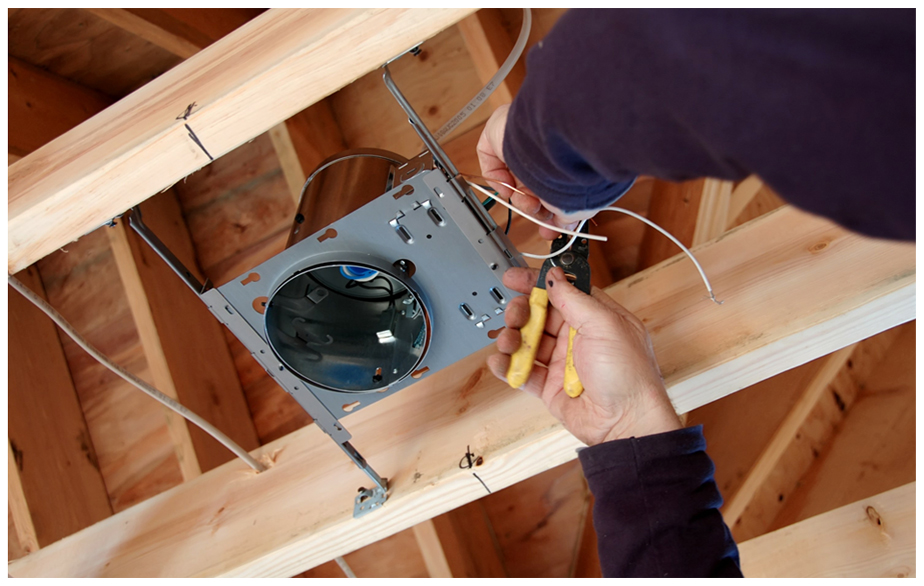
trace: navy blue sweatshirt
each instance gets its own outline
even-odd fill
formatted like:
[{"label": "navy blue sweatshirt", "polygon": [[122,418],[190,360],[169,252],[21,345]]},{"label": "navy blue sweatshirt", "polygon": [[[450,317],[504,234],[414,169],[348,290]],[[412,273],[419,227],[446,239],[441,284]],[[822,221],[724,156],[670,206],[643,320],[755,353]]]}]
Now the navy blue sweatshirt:
[{"label": "navy blue sweatshirt", "polygon": [[503,149],[510,170],[545,201],[566,211],[603,207],[622,193],[628,180],[639,174],[680,181],[705,176],[737,180],[756,173],[789,203],[826,217],[854,231],[885,238],[915,239],[915,10],[569,10],[528,56],[526,78],[509,112]]},{"label": "navy blue sweatshirt", "polygon": [[[915,14],[913,10],[701,10],[572,10],[565,14],[547,36],[528,56],[526,78],[509,112],[503,149],[510,170],[545,201],[566,211],[600,208],[621,195],[635,176],[643,173],[671,181],[708,176],[738,181],[755,172],[790,203],[871,236],[912,240],[915,236]],[[594,518],[603,576],[740,576],[737,548],[717,509],[722,503],[700,427],[653,436],[610,442],[581,450],[580,459],[595,499]]]}]

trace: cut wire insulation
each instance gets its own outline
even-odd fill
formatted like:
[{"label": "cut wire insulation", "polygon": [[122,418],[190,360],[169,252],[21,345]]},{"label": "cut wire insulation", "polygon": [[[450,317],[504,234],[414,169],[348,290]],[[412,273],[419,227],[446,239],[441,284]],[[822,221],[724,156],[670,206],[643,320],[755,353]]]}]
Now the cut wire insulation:
[{"label": "cut wire insulation", "polygon": [[473,112],[480,106],[486,102],[488,98],[502,82],[512,69],[524,51],[531,28],[531,12],[529,8],[523,8],[523,19],[519,35],[507,58],[495,74],[473,99],[468,103],[446,123],[433,134],[434,138],[438,141],[448,135],[456,128]]},{"label": "cut wire insulation", "polygon": [[[559,255],[570,249],[578,237],[578,235],[574,234],[565,246],[556,252],[545,255],[538,255],[527,253],[521,253],[522,256],[535,259],[548,259]],[[582,229],[588,220],[582,220],[579,224],[576,229],[579,234]],[[586,234],[582,234],[582,236],[586,236]]]},{"label": "cut wire insulation", "polygon": [[[583,234],[546,223],[523,212],[499,197],[492,194],[483,188],[476,184],[466,180],[468,184],[515,213],[516,213],[541,226],[554,231],[573,236],[579,234],[591,240],[595,240],[603,242],[608,241],[605,236],[587,234]],[[523,192],[514,188],[510,188],[522,194]],[[509,188],[508,185],[498,182]]]},{"label": "cut wire insulation", "polygon": [[250,466],[259,472],[266,470],[265,466],[252,457],[249,453],[210,423],[172,398],[164,394],[111,361],[88,342],[46,301],[39,297],[14,277],[8,276],[9,284],[42,311],[50,318],[82,348],[94,358],[113,372],[131,384],[196,425],[221,443]]},{"label": "cut wire insulation", "polygon": [[702,267],[690,250],[671,234],[666,230],[662,228],[652,221],[636,213],[629,210],[617,207],[607,207],[602,211],[614,211],[628,215],[641,221],[660,232],[667,237],[681,249],[690,259],[694,264],[702,279],[709,293],[710,299],[717,304],[720,305],[725,302],[717,300],[712,287]]},{"label": "cut wire insulation", "polygon": [[[725,302],[717,300],[711,284],[702,267],[690,250],[671,234],[650,220],[627,209],[611,206],[600,211],[614,211],[628,215],[641,221],[667,237],[681,249],[690,259],[694,264],[702,279],[712,301],[720,306]],[[580,232],[580,226],[577,232],[573,232],[549,225],[520,211],[511,205],[492,195],[486,190],[466,179],[467,184],[477,188],[490,197],[533,222],[549,229],[574,236]],[[494,182],[523,195],[533,197],[519,189],[504,182],[467,174],[461,174],[465,176],[479,178],[490,182]],[[606,238],[594,235],[582,234],[589,239],[606,241]],[[520,253],[531,258],[550,258],[541,256]],[[562,251],[573,245],[574,237]]]}]

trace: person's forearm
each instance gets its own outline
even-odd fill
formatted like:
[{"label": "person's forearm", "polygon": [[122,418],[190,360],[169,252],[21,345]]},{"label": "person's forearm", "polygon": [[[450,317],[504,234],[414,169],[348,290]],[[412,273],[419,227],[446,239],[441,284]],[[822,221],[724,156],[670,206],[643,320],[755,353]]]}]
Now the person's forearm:
[{"label": "person's forearm", "polygon": [[714,467],[706,452],[701,426],[651,436],[618,440],[583,449],[579,454],[586,478],[595,499],[593,514],[602,571],[605,577],[685,577],[740,576],[738,550],[718,510],[723,501],[713,478]]},{"label": "person's forearm", "polygon": [[890,238],[914,239],[915,120],[914,12],[892,11],[610,10],[570,10],[529,54],[526,79],[509,111],[503,149],[509,169],[544,201],[568,212],[607,204],[634,175],[641,174],[679,181],[704,176],[738,180],[754,172],[791,203],[832,219],[853,230]]}]

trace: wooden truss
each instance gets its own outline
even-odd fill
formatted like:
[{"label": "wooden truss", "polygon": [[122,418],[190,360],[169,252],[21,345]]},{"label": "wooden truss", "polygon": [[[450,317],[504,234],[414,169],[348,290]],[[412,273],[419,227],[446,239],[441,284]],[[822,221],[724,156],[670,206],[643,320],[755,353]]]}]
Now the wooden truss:
[{"label": "wooden truss", "polygon": [[[272,467],[259,475],[234,460],[200,475],[198,466],[184,469],[185,483],[15,561],[8,568],[12,576],[290,576],[404,529],[572,459],[581,444],[548,415],[542,404],[494,379],[484,367],[487,350],[474,355],[348,418],[355,445],[390,482],[390,497],[384,509],[357,520],[352,518],[352,496],[365,478],[314,425],[304,428],[254,451]],[[13,273],[167,187],[210,161],[207,154],[189,138],[187,123],[214,158],[223,154],[473,12],[469,10],[332,10],[308,20],[299,11],[271,10],[85,123],[10,167],[8,270]],[[793,367],[835,351],[915,317],[915,246],[865,239],[788,206],[722,235],[730,207],[743,207],[729,188],[706,180],[702,197],[722,203],[699,224],[697,254],[724,305],[709,303],[695,269],[679,255],[609,287],[606,292],[641,318],[648,328],[674,405],[681,414]],[[908,506],[908,491],[883,496],[882,510]],[[459,468],[459,462],[469,448],[484,461],[473,470]],[[188,120],[178,118],[195,102]]]}]

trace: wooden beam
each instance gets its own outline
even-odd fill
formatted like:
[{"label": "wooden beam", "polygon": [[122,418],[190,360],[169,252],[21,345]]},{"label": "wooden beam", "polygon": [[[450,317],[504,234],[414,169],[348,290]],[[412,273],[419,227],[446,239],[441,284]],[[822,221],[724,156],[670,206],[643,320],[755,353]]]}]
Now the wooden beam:
[{"label": "wooden beam", "polygon": [[413,527],[413,532],[419,548],[424,559],[427,570],[431,578],[452,578],[453,575],[451,571],[442,545],[432,519],[427,520],[418,524]]},{"label": "wooden beam", "polygon": [[728,220],[730,200],[732,193],[733,182],[717,179],[707,178],[702,180],[702,193],[696,219],[695,228],[692,243],[694,247],[721,236],[725,232]]},{"label": "wooden beam", "polygon": [[12,531],[9,537],[11,541],[15,539],[19,545],[20,555],[9,554],[9,559],[37,551],[39,547],[37,534],[25,496],[19,471],[11,443],[8,441],[8,505],[9,523],[12,527]]},{"label": "wooden beam", "polygon": [[[24,501],[13,506],[17,499],[11,498],[10,502],[21,543],[28,548],[33,546],[28,525],[33,524],[36,544],[45,546],[110,516],[112,511],[84,418],[55,325],[25,298],[9,288],[9,337],[14,343],[9,344],[9,462],[11,494],[17,493],[13,476],[19,476]],[[18,279],[43,298],[44,290],[37,269],[31,267],[17,275]],[[27,511],[21,506],[29,502]]]},{"label": "wooden beam", "polygon": [[[221,326],[203,304],[150,247],[132,231],[128,234],[133,264],[137,269],[163,354],[179,401],[217,427],[247,450],[256,448],[259,443],[242,387]],[[195,252],[179,205],[173,192],[169,191],[143,202],[141,207],[146,223],[182,262],[201,279],[195,260]],[[186,423],[201,471],[208,471],[234,458],[230,451],[197,427]]]},{"label": "wooden beam", "polygon": [[87,11],[128,32],[138,36],[155,45],[185,59],[197,53],[203,45],[191,41],[152,23],[126,9],[108,8],[86,8]]},{"label": "wooden beam", "polygon": [[817,516],[740,544],[739,550],[743,574],[747,577],[827,577],[850,578],[912,577],[916,575],[916,519],[915,482]]},{"label": "wooden beam", "polygon": [[[120,218],[113,229],[107,231],[112,251],[144,352],[153,381],[153,386],[175,400],[179,399],[176,388],[152,314],[150,304],[129,244],[129,236],[124,221]],[[201,471],[185,419],[177,413],[163,406],[169,435],[173,444],[184,482],[200,476]]]},{"label": "wooden beam", "polygon": [[728,207],[726,228],[730,229],[736,225],[735,221],[738,217],[751,202],[764,186],[762,180],[756,175],[751,175],[736,186],[732,191]]},{"label": "wooden beam", "polygon": [[[916,323],[910,322],[876,337],[898,332],[897,339],[885,348],[878,348],[880,360],[873,360],[872,369],[864,366],[865,357],[861,354],[851,358],[850,378],[844,377],[845,383],[832,385],[833,411],[842,414],[842,418],[827,418],[835,422],[833,435],[814,460],[810,469],[798,482],[798,489],[789,494],[768,529],[774,530],[850,503],[914,481],[916,477],[915,449],[916,437]],[[856,377],[857,371],[866,369],[866,376]],[[823,427],[816,421],[815,428]]]},{"label": "wooden beam", "polygon": [[[305,427],[257,451],[274,459],[274,467],[258,476],[236,460],[9,565],[13,576],[62,575],[265,575],[290,576],[487,494],[484,485],[457,464],[469,448],[484,458],[477,475],[493,492],[575,458],[580,443],[550,416],[542,403],[495,380],[484,367],[489,348],[428,377],[389,399],[349,416],[345,422],[354,436],[353,443],[376,469],[390,479],[390,498],[383,509],[354,522],[349,494],[369,481],[316,426]],[[607,288],[607,293],[637,315],[648,326],[670,396],[679,412],[684,412],[915,317],[915,246],[859,237],[822,219],[785,207],[699,248],[699,258],[725,302],[722,306],[707,302],[697,272],[686,262],[668,261]]]},{"label": "wooden beam", "polygon": [[[647,217],[673,235],[686,246],[692,246],[696,225],[696,219],[702,198],[705,179],[700,179],[679,183],[658,180],[654,181]],[[641,271],[682,253],[676,245],[658,231],[646,226],[639,252],[638,266]]]},{"label": "wooden beam", "polygon": [[15,58],[8,56],[8,153],[22,157],[60,136],[110,105],[113,100],[109,97],[47,72]]},{"label": "wooden beam", "polygon": [[895,328],[842,349],[826,358],[822,366],[808,384],[736,491],[723,509],[723,515],[737,540],[743,541],[762,534],[766,531],[830,442],[838,426],[852,406],[860,389],[867,385],[869,376],[887,353],[899,334],[900,328]]},{"label": "wooden beam", "polygon": [[508,576],[498,544],[484,505],[484,499],[479,499],[431,519],[437,532],[451,572],[454,577],[469,578],[495,578]]},{"label": "wooden beam", "polygon": [[766,483],[770,475],[777,467],[786,451],[796,439],[797,434],[828,388],[855,350],[856,344],[843,348],[826,358],[820,370],[810,382],[795,405],[790,411],[754,465],[739,489],[729,501],[722,513],[729,528],[735,526],[762,485]]},{"label": "wooden beam", "polygon": [[[8,269],[11,274],[95,228],[204,165],[254,137],[471,13],[474,9],[344,9],[308,10],[272,9],[162,75],[97,116],[9,167]],[[186,126],[192,129],[208,154],[192,140]],[[194,103],[187,120],[182,117]]]},{"label": "wooden beam", "polygon": [[275,151],[279,160],[280,166],[293,199],[297,205],[299,201],[302,187],[308,178],[302,168],[301,164],[286,123],[284,122],[278,124],[268,131]]},{"label": "wooden beam", "polygon": [[583,518],[580,522],[581,530],[572,570],[569,577],[576,578],[602,578],[602,572],[599,559],[597,535],[593,523],[593,513],[594,497],[587,488],[587,504],[583,513]]},{"label": "wooden beam", "polygon": [[[474,64],[475,69],[482,84],[486,84],[496,73],[509,55],[514,43],[503,24],[503,17],[499,8],[484,8],[456,24]],[[504,104],[510,104],[525,79],[525,53],[517,62],[505,79],[494,91],[489,99],[492,109]]]}]

